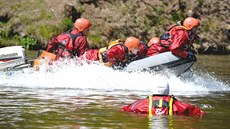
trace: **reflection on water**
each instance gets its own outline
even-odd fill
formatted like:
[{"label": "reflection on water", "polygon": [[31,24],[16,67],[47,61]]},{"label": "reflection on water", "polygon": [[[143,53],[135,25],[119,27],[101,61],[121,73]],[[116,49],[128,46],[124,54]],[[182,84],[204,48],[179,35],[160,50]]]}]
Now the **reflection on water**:
[{"label": "reflection on water", "polygon": [[[34,73],[28,72],[17,74],[8,78],[0,78],[0,127],[3,128],[90,128],[137,128],[168,128],[172,129],[191,128],[220,128],[224,129],[229,127],[228,119],[230,116],[230,105],[229,101],[230,97],[229,90],[230,74],[229,67],[230,57],[225,55],[224,58],[218,56],[199,56],[196,64],[191,74],[186,74],[181,77],[158,75],[153,75],[150,73],[129,73],[116,71],[96,65],[85,65],[77,67],[73,65],[56,69],[56,71],[47,73],[43,71]],[[129,113],[120,111],[121,107],[131,103],[137,99],[144,98],[148,96],[154,88],[152,84],[165,79],[169,81],[171,91],[170,93],[175,95],[177,99],[197,106],[202,108],[207,114],[200,118],[185,116],[155,116],[150,119],[147,115],[141,114]]]},{"label": "reflection on water", "polygon": [[[183,95],[177,97],[179,100],[190,103],[202,108],[207,114],[200,118],[185,116],[153,116],[150,120],[146,114],[139,114],[123,112],[119,111],[121,107],[132,102],[137,99],[146,97],[144,92],[138,95],[130,93],[126,93],[126,91],[120,91],[116,93],[97,90],[90,90],[84,91],[76,89],[38,89],[14,87],[11,88],[2,86],[0,94],[1,102],[0,107],[0,124],[2,128],[69,128],[92,127],[96,127],[100,128],[104,127],[109,128],[161,128],[203,128],[212,127],[225,128],[228,124],[226,122],[230,116],[229,106],[230,106],[228,102],[230,98],[230,93],[220,93],[218,92],[201,96],[192,96],[188,97]],[[65,93],[72,93],[68,95]],[[87,92],[89,94],[83,94]]]},{"label": "reflection on water", "polygon": [[195,69],[198,71],[200,71],[211,74],[211,75],[216,77],[217,78],[226,82],[230,83],[230,55],[223,55],[225,56],[215,55],[211,56],[205,55],[201,55],[197,58],[198,60],[195,65]]}]

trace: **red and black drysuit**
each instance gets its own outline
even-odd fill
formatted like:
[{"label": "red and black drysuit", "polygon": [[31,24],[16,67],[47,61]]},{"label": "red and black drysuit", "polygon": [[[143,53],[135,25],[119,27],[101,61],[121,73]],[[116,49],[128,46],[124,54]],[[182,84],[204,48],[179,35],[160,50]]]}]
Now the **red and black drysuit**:
[{"label": "red and black drysuit", "polygon": [[99,60],[98,54],[102,54],[102,58],[104,59],[100,60],[104,62],[104,63],[109,62],[113,64],[114,65],[119,66],[119,65],[123,67],[128,63],[135,60],[143,58],[146,56],[147,50],[148,49],[147,45],[143,42],[140,47],[138,53],[137,51],[137,55],[129,54],[128,49],[127,47],[122,44],[117,44],[113,46],[107,50],[106,49],[105,53],[99,53],[99,50],[97,49],[92,49],[88,51],[87,50],[86,57],[89,60]]},{"label": "red and black drysuit", "polygon": [[107,50],[103,53],[99,53],[98,51],[99,51],[98,49],[94,49],[87,51],[86,56],[87,59],[90,60],[99,60],[99,55],[97,54],[102,54],[102,59],[101,61],[105,63],[108,62],[109,62],[113,65],[117,65],[123,63],[125,63],[127,60],[129,55],[128,54],[128,48],[122,44],[117,44],[111,47],[111,48]]},{"label": "red and black drysuit", "polygon": [[187,49],[194,41],[196,37],[196,35],[186,30],[185,27],[181,26],[175,26],[168,32],[170,33],[165,34],[160,37],[160,39],[159,43],[155,43],[150,46],[147,53],[148,56],[151,56],[168,51],[171,51],[172,53],[173,54],[180,57],[184,59],[187,58],[188,52],[186,51],[186,47]]},{"label": "red and black drysuit", "polygon": [[51,39],[48,44],[47,49],[48,52],[55,52],[57,55],[57,59],[61,57],[66,57],[77,56],[79,57],[83,55],[85,51],[87,51],[89,48],[89,44],[88,44],[86,36],[82,33],[75,29],[76,30],[67,31],[69,32],[63,33],[64,34],[66,34],[66,33],[70,35],[70,42],[64,44],[60,43],[60,41],[59,36],[61,36],[63,34],[56,36]]},{"label": "red and black drysuit", "polygon": [[[158,115],[162,114],[167,115],[196,115],[200,116],[206,113],[199,108],[186,103],[181,102],[172,96],[153,95],[153,96],[143,99],[136,100],[135,102],[129,105],[122,107],[122,109],[123,111],[140,113],[144,114],[148,114],[150,113],[153,115]],[[149,112],[150,111],[152,112]]]}]

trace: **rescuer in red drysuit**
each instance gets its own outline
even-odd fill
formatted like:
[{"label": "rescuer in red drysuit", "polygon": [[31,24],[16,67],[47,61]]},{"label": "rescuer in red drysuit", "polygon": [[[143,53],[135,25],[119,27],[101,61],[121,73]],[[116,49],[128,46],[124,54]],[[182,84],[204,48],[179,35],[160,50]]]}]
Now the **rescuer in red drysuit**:
[{"label": "rescuer in red drysuit", "polygon": [[193,53],[189,52],[186,51],[186,50],[198,37],[196,33],[200,24],[199,20],[192,17],[188,17],[183,21],[182,25],[175,25],[170,28],[168,33],[162,35],[158,43],[153,43],[149,48],[147,54],[149,56],[151,56],[168,51],[171,51],[172,53],[173,54],[180,57],[184,59],[195,60],[195,57]]},{"label": "rescuer in red drysuit", "polygon": [[146,97],[148,98],[136,100],[135,102],[129,105],[122,107],[122,111],[133,112],[145,114],[149,114],[149,116],[156,115],[162,115],[160,114],[169,115],[196,115],[200,116],[206,113],[199,108],[191,105],[190,104],[178,101],[174,96],[170,95],[169,94],[169,87],[168,83],[162,83],[164,84],[160,84],[156,85],[156,89],[153,93],[153,95]]},{"label": "rescuer in red drysuit", "polygon": [[125,42],[120,41],[122,40],[116,40],[109,43],[108,46],[98,49],[94,49],[87,51],[86,55],[86,59],[91,60],[99,60],[99,61],[104,63],[104,65],[109,67],[112,66],[121,66],[123,67],[132,57],[136,57],[138,53],[138,51],[140,56],[141,54],[139,51],[140,50],[141,46],[140,40],[134,37],[129,37],[125,40]]},{"label": "rescuer in red drysuit", "polygon": [[75,21],[74,26],[75,30],[70,30],[66,32],[52,38],[49,42],[47,47],[47,51],[50,52],[55,53],[57,56],[56,60],[57,59],[61,57],[75,57],[75,56],[79,57],[83,55],[89,48],[89,45],[87,39],[87,34],[88,34],[91,23],[87,20],[83,18],[79,18]]}]

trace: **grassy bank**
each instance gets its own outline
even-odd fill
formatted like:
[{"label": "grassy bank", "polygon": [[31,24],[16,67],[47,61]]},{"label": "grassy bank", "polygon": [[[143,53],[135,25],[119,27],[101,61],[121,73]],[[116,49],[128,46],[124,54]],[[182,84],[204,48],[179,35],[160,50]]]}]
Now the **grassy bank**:
[{"label": "grassy bank", "polygon": [[142,0],[144,1],[136,0],[102,0],[98,1],[94,0],[62,0],[64,1],[46,0],[22,0],[18,1],[14,0],[2,0],[0,3],[0,46],[18,45],[22,45],[29,49],[36,49],[45,48],[50,38],[69,29],[71,29],[72,25],[76,18],[81,17],[89,19],[93,25],[88,38],[91,47],[95,46],[100,47],[105,46],[109,41],[120,38],[120,39],[124,39],[128,36],[135,36],[147,42],[152,36],[160,36],[164,31],[166,26],[173,24],[187,16],[193,16],[199,18],[202,24],[199,35],[200,35],[200,40],[194,45],[199,53],[210,53],[214,54],[229,53],[230,47],[230,28],[228,18],[230,14],[228,6],[230,2],[227,0],[220,1],[216,0],[211,1],[201,0],[193,0],[189,1],[181,0]]}]

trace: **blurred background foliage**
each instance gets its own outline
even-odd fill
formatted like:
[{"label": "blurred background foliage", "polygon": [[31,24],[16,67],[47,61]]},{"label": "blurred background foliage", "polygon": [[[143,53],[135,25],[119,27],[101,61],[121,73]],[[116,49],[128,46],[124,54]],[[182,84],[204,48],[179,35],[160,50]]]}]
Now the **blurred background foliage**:
[{"label": "blurred background foliage", "polygon": [[229,9],[230,1],[228,0],[224,0],[220,1],[216,0],[193,0],[189,1],[183,0],[64,0],[60,1],[52,0],[0,0],[0,46],[22,45],[26,48],[31,50],[44,49],[50,39],[54,36],[71,29],[73,23],[77,18],[82,17],[91,21],[92,25],[91,30],[88,36],[88,40],[91,47],[102,47],[112,40],[119,39],[124,39],[129,36],[134,36],[146,42],[147,42],[154,36],[159,36],[164,33],[166,27],[179,21],[188,16],[192,16],[200,19],[202,27],[199,30],[200,40],[194,44],[199,53],[229,53],[230,45],[230,7]]}]

